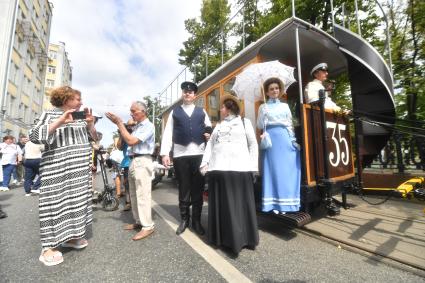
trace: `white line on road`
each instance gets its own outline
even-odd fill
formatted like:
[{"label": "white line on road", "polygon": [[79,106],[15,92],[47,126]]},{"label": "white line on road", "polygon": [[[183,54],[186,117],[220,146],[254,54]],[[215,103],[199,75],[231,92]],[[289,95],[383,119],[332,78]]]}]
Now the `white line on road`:
[{"label": "white line on road", "polygon": [[[253,282],[243,274],[212,248],[204,243],[196,234],[187,229],[180,237],[200,255],[228,282]],[[173,218],[170,214],[157,203],[152,199],[152,206],[154,210],[158,213],[173,230],[177,229],[178,225],[174,223]]]}]

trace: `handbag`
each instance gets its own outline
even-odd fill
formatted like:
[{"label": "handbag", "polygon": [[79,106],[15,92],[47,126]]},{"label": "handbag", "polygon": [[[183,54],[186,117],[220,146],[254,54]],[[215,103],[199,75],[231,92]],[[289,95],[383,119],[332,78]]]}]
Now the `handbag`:
[{"label": "handbag", "polygon": [[262,138],[260,142],[260,148],[264,150],[272,147],[272,142],[269,134],[268,134],[265,130]]},{"label": "handbag", "polygon": [[272,147],[272,142],[270,137],[266,130],[267,126],[267,105],[264,106],[266,116],[265,116],[264,131],[262,139],[261,137],[260,145],[260,149],[265,150]]}]

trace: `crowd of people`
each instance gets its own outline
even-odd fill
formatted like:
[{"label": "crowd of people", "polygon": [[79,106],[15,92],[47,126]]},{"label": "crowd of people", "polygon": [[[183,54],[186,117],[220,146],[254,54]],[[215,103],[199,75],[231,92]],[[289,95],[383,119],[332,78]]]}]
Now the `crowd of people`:
[{"label": "crowd of people", "polygon": [[[207,239],[211,245],[223,248],[237,255],[244,248],[255,249],[259,242],[259,238],[254,191],[255,176],[260,172],[262,184],[261,211],[279,214],[300,211],[300,182],[301,176],[300,147],[296,141],[290,108],[282,98],[285,89],[282,81],[275,76],[264,81],[265,102],[259,107],[256,126],[260,132],[260,139],[268,141],[259,151],[255,130],[250,120],[243,117],[243,104],[235,95],[227,94],[220,99],[220,121],[213,127],[206,110],[193,104],[199,87],[193,82],[182,82],[182,104],[175,107],[169,114],[161,140],[160,153],[164,167],[173,166],[178,183],[178,205],[181,219],[175,234],[180,235],[189,227],[200,236],[206,233],[201,220],[203,204],[203,194],[206,178],[208,185],[208,210]],[[81,92],[68,86],[52,89],[49,99],[54,109],[43,112],[29,133],[29,137],[23,137],[17,145],[12,136],[5,136],[1,145],[3,177],[1,190],[8,190],[11,177],[22,162],[24,167],[24,187],[26,195],[39,192],[40,239],[42,249],[39,260],[48,266],[60,264],[64,259],[59,247],[81,249],[87,247],[86,229],[92,222],[92,190],[97,160],[95,150],[99,149],[100,134],[95,130],[95,123],[99,117],[86,107],[81,114],[82,98]],[[136,101],[130,105],[131,120],[126,123],[116,114],[108,112],[104,115],[117,126],[120,135],[114,147],[122,152],[121,158],[114,158],[117,173],[123,171],[123,192],[120,191],[121,183],[116,184],[118,197],[125,194],[125,210],[132,210],[133,221],[125,225],[122,229],[139,231],[131,238],[134,242],[149,237],[156,230],[152,215],[152,187],[151,178],[154,168],[152,157],[155,147],[155,127],[148,117],[149,110],[144,102]],[[305,92],[307,102],[317,101],[316,92],[324,88],[323,82],[327,75],[327,64],[321,63],[313,68],[311,74],[315,79],[307,85]],[[328,95],[325,106],[337,109]],[[0,218],[6,216],[0,209]]]}]

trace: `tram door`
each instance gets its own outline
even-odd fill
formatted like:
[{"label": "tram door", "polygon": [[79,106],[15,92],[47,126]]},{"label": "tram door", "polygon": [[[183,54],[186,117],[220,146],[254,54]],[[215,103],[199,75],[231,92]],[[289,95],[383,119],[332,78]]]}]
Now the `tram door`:
[{"label": "tram door", "polygon": [[[303,129],[305,138],[303,147],[305,150],[305,166],[304,183],[310,186],[315,186],[318,182],[326,177],[325,166],[327,165],[328,180],[331,182],[337,182],[347,180],[355,176],[349,123],[348,119],[345,115],[325,110],[326,150],[324,151],[324,144],[322,136],[322,128],[321,117],[319,107],[303,104],[304,125]],[[327,152],[327,158],[324,157],[324,152]]]}]

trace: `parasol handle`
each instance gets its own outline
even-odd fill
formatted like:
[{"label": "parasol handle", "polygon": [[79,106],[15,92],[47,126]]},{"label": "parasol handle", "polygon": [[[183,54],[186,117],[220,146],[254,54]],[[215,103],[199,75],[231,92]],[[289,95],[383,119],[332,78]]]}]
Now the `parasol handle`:
[{"label": "parasol handle", "polygon": [[266,100],[264,87],[264,83],[261,83],[261,92],[263,97],[263,101],[265,104]]}]

